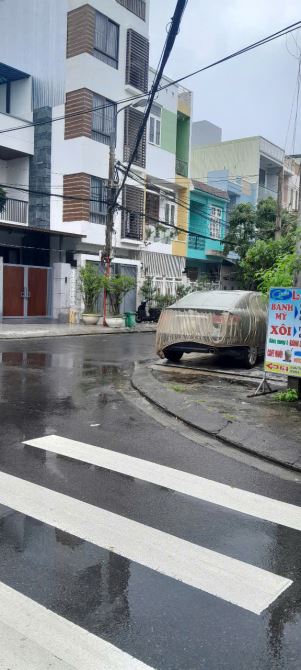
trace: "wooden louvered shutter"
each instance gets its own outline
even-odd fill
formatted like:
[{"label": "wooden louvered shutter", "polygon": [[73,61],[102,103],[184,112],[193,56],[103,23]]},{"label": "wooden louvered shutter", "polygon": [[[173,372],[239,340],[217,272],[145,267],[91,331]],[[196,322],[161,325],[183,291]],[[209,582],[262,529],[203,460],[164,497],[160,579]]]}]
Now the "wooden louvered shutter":
[{"label": "wooden louvered shutter", "polygon": [[149,59],[149,43],[147,39],[132,29],[129,29],[127,33],[127,43],[126,66],[126,83],[145,93],[148,91],[148,81]]},{"label": "wooden louvered shutter", "polygon": [[133,186],[126,185],[123,191],[123,200],[122,221],[122,237],[125,238],[141,240],[143,236],[144,200],[144,190]]},{"label": "wooden louvered shutter", "polygon": [[146,193],[146,224],[150,225],[154,225],[158,222],[159,218],[159,206],[160,200],[159,195],[148,191]]},{"label": "wooden louvered shutter", "polygon": [[[124,161],[128,162],[133,151],[136,141],[138,132],[141,126],[143,119],[143,112],[130,107],[125,109],[124,128]],[[133,162],[138,166],[145,168],[146,162],[146,129],[145,129]]]}]

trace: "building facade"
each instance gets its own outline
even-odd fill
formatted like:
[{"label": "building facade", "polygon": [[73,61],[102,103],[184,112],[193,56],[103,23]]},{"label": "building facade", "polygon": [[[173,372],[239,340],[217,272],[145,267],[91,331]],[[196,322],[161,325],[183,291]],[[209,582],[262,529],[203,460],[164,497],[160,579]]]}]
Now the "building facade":
[{"label": "building facade", "polygon": [[[283,207],[296,212],[298,205],[298,164],[292,159],[285,156],[284,150],[262,137],[258,136],[229,141],[220,141],[210,144],[194,144],[192,148],[191,173],[193,178],[203,180],[210,185],[228,191],[230,209],[237,204],[249,202],[255,207],[260,200],[270,197],[277,199],[279,174],[283,170],[283,182],[282,197]],[[205,129],[200,133],[200,124],[196,124],[196,129],[193,135],[195,142],[201,141],[205,142]]]},{"label": "building facade", "polygon": [[[6,25],[5,38],[0,46],[0,59],[3,63],[3,83],[0,87],[0,125],[9,128],[32,120],[35,126],[1,135],[0,176],[7,195],[7,205],[0,216],[11,228],[15,223],[32,230],[35,262],[48,268],[47,307],[38,316],[62,316],[69,306],[74,306],[79,299],[75,284],[76,268],[88,262],[98,263],[104,248],[108,198],[109,149],[114,137],[118,180],[132,152],[143,117],[148,93],[155,74],[149,67],[149,0],[53,0],[28,0],[25,11],[23,0],[2,0],[0,7],[0,18]],[[159,92],[115,215],[112,272],[129,274],[137,279],[137,285],[150,274],[165,287],[171,279],[174,291],[185,265],[188,225],[190,144],[192,103],[190,91],[171,85],[169,79],[162,80],[169,87]],[[59,272],[53,268],[56,261],[62,264],[56,281],[59,289],[64,285],[64,298],[58,308],[55,299],[54,276]],[[26,246],[22,234],[18,243],[22,249],[18,257],[13,250],[1,257],[21,264]],[[124,309],[135,309],[137,296],[135,290],[128,297]],[[6,67],[10,70],[11,104],[7,107]],[[0,226],[0,236],[5,246],[7,230]],[[10,143],[10,153],[8,157],[4,143]],[[10,184],[23,189],[17,191],[11,190]],[[20,316],[31,316],[26,308]],[[43,251],[49,245],[49,254]]]},{"label": "building facade", "polygon": [[[156,288],[163,294],[176,295],[176,286],[186,280],[184,274],[187,251],[187,234],[189,219],[189,201],[190,185],[189,174],[192,98],[191,92],[177,85],[172,85],[168,77],[163,77],[160,85],[164,88],[158,94],[149,119],[147,135],[146,175],[145,226],[144,248],[142,252],[142,268],[141,279],[152,277]],[[150,82],[151,84],[156,71],[150,70]]]},{"label": "building facade", "polygon": [[228,193],[193,179],[190,194],[190,212],[186,270],[190,280],[202,284],[207,288],[232,288],[233,281],[232,272],[232,263],[224,257],[223,244],[227,228],[227,211],[229,200]]}]

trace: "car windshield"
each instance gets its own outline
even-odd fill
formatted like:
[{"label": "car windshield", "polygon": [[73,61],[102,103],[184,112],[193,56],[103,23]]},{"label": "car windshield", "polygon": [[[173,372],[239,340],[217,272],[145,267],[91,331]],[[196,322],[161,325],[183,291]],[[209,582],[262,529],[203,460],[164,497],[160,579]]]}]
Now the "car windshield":
[{"label": "car windshield", "polygon": [[246,303],[246,299],[250,293],[243,291],[212,291],[204,292],[200,291],[189,294],[172,305],[169,309],[188,309],[190,308],[201,309],[220,310],[225,311],[233,309],[239,306],[243,302],[244,306]]}]

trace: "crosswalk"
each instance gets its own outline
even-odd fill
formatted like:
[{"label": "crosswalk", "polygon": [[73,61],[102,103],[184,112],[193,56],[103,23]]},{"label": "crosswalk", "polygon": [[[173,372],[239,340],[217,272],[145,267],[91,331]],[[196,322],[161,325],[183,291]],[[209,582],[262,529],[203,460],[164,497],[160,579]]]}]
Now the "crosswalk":
[{"label": "crosswalk", "polygon": [[[258,616],[292,586],[292,580],[282,575],[180,538],[174,535],[59,492],[0,471],[0,503],[4,514],[12,510],[74,536],[159,574],[220,599],[243,610]],[[89,632],[8,586],[0,582],[0,636],[2,641],[0,652],[0,668],[13,670],[38,669],[67,670],[71,668],[113,670],[143,670],[151,667],[98,636]],[[202,501],[270,523],[301,531],[301,508],[296,506],[152,462],[56,435],[49,435],[23,442],[28,446],[56,458],[61,456],[147,482],[155,487],[162,486],[190,498]]]}]

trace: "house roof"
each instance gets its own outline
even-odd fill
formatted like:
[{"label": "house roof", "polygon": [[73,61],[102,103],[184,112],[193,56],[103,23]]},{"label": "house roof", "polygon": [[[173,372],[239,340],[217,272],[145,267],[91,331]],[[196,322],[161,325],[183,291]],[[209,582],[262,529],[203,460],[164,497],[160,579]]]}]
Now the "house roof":
[{"label": "house roof", "polygon": [[229,197],[227,192],[217,188],[211,186],[202,182],[192,179],[192,184],[193,182],[194,189],[199,190],[212,195],[216,197],[221,198],[225,200],[229,200]]}]

